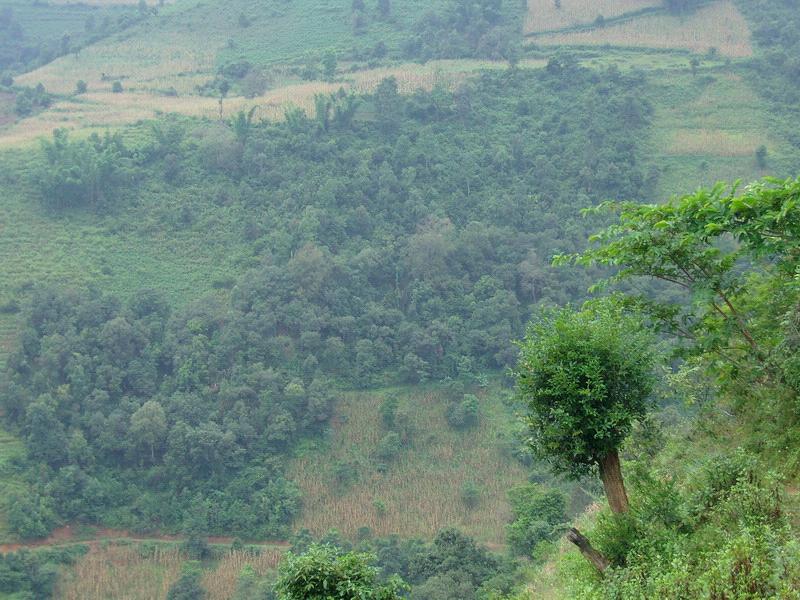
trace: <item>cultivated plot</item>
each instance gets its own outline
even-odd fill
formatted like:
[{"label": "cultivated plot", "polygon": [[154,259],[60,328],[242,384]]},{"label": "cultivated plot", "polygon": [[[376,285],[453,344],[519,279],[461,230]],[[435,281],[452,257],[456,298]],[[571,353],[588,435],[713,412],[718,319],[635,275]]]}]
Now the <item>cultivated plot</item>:
[{"label": "cultivated plot", "polygon": [[545,34],[535,36],[535,43],[542,45],[585,46],[611,46],[665,49],[681,49],[696,52],[707,52],[714,49],[723,55],[734,58],[749,57],[753,52],[748,26],[744,18],[731,1],[720,1],[702,8],[685,17],[666,14],[648,14],[607,26],[599,26],[588,30]]}]

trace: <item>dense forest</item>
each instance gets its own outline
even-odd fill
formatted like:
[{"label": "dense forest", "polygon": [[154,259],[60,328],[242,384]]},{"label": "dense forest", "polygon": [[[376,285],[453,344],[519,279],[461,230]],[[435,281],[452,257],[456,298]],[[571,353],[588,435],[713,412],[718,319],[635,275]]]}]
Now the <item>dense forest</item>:
[{"label": "dense forest", "polygon": [[674,0],[596,5],[575,0],[451,0],[427,5],[417,0],[231,0],[78,4],[0,0],[0,507],[0,600],[115,598],[129,593],[172,600],[528,600],[532,598],[773,600],[800,598],[797,417],[800,274],[799,0]]},{"label": "dense forest", "polygon": [[41,169],[33,174],[45,207],[55,216],[73,210],[123,211],[133,185],[162,187],[164,197],[185,197],[174,227],[188,227],[208,205],[224,204],[245,217],[238,224],[259,265],[231,284],[230,293],[199,299],[184,311],[173,311],[156,292],[143,291],[124,304],[98,291],[37,288],[28,293],[19,348],[9,357],[2,395],[5,414],[25,438],[32,461],[29,474],[36,493],[15,503],[10,522],[24,535],[44,535],[57,521],[77,519],[148,529],[191,527],[202,533],[230,533],[268,537],[284,535],[301,502],[296,489],[282,477],[279,458],[300,437],[316,432],[328,421],[335,383],[360,386],[461,377],[514,364],[512,343],[536,302],[565,302],[583,295],[587,280],[557,278],[547,264],[549,254],[577,249],[587,231],[558,217],[605,197],[638,197],[647,186],[646,167],[628,133],[648,123],[649,106],[633,94],[642,81],[613,72],[597,74],[557,59],[541,74],[509,72],[484,76],[452,95],[441,90],[402,98],[389,78],[371,98],[319,97],[322,108],[314,119],[295,112],[285,125],[256,125],[242,114],[227,127],[176,122],[166,124],[141,147],[132,150],[119,136],[73,141],[60,132],[46,145]]}]

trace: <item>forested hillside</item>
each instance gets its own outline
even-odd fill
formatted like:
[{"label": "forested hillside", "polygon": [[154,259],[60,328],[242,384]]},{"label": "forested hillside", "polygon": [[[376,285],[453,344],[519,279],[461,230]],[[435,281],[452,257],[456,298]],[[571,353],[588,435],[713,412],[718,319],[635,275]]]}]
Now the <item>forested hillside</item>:
[{"label": "forested hillside", "polygon": [[798,1],[443,0],[315,0],[44,3],[0,2],[0,532],[0,598],[117,598],[312,599],[518,600],[532,598],[799,598],[795,335],[800,149],[797,123]]}]

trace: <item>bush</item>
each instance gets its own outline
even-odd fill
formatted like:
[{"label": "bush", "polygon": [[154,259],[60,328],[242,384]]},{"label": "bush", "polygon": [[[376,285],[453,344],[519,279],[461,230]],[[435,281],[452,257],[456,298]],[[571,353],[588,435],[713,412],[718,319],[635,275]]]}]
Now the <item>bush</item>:
[{"label": "bush", "polygon": [[167,600],[204,600],[207,596],[207,592],[202,586],[201,582],[202,578],[202,569],[199,563],[195,561],[190,561],[184,565],[180,578],[170,588],[167,596]]},{"label": "bush", "polygon": [[448,408],[446,414],[446,418],[450,426],[455,429],[460,430],[468,429],[474,427],[478,424],[479,416],[479,402],[477,397],[470,394],[466,394],[461,402],[451,404]]},{"label": "bush", "polygon": [[475,483],[471,481],[467,481],[461,486],[460,495],[461,501],[468,510],[474,510],[480,504],[482,493],[481,488]]},{"label": "bush", "polygon": [[123,91],[123,86],[121,82],[119,81],[114,81],[112,85],[112,92],[115,93],[122,93]]},{"label": "bush", "polygon": [[279,578],[276,587],[279,597],[285,600],[325,600],[331,598],[342,600],[392,600],[399,599],[399,593],[406,587],[399,578],[392,578],[383,585],[377,581],[378,570],[370,565],[375,557],[368,554],[349,553],[344,554],[329,546],[313,545],[305,554],[297,556],[290,553],[281,565]]},{"label": "bush", "polygon": [[86,82],[82,80],[79,80],[76,84],[76,94],[83,94],[87,92],[88,88],[88,86]]},{"label": "bush", "polygon": [[512,508],[513,520],[507,527],[507,536],[509,545],[514,553],[521,556],[531,557],[536,546],[542,542],[552,540],[559,535],[563,526],[567,520],[566,511],[566,498],[562,492],[555,490],[543,491],[540,485],[530,484],[514,488],[509,491],[509,500]]}]

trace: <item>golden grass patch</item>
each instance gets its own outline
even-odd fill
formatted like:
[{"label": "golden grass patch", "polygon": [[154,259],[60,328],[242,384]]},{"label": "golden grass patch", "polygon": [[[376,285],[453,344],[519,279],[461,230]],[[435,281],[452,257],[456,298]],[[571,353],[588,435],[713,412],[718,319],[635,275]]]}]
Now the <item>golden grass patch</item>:
[{"label": "golden grass patch", "polygon": [[81,50],[77,55],[72,54],[64,56],[16,79],[18,84],[32,86],[42,83],[48,91],[64,94],[73,93],[78,80],[86,81],[90,91],[111,91],[112,79],[120,79],[126,89],[152,89],[173,87],[180,93],[192,92],[200,79],[205,80],[214,70],[217,51],[225,42],[220,39],[206,39],[201,42],[191,33],[172,32],[168,38],[169,44],[162,40],[151,41],[145,31],[141,35],[128,39],[104,41]]},{"label": "golden grass patch", "polygon": [[111,598],[130,600],[160,600],[166,597],[170,587],[179,577],[182,563],[184,559],[176,547],[158,548],[143,557],[135,545],[101,544],[91,548],[87,554],[77,562],[73,569],[61,578],[55,596],[63,600],[106,600]]},{"label": "golden grass patch", "polygon": [[207,600],[230,600],[234,595],[239,577],[243,569],[248,565],[254,570],[257,575],[262,576],[276,569],[283,557],[283,551],[275,549],[264,549],[259,552],[247,549],[231,550],[224,555],[214,569],[205,572],[202,583],[203,587],[208,593]]},{"label": "golden grass patch", "polygon": [[748,26],[743,16],[730,0],[723,0],[700,9],[688,16],[658,15],[646,15],[618,24],[579,32],[544,34],[535,38],[537,44],[572,45],[604,45],[666,49],[685,49],[697,52],[705,52],[714,47],[723,55],[733,57],[750,57],[753,52]]},{"label": "golden grass patch", "polygon": [[[93,130],[118,127],[141,120],[154,118],[158,113],[175,113],[191,116],[214,118],[219,116],[219,98],[186,94],[172,96],[145,90],[126,90],[122,93],[111,93],[111,82],[95,82],[90,87],[88,93],[55,104],[47,110],[0,129],[0,148],[29,144],[59,128],[75,130]],[[477,70],[506,68],[506,63],[499,61],[469,61],[444,60],[430,62],[425,65],[405,64],[347,74],[335,83],[316,81],[289,84],[269,91],[257,98],[230,97],[223,101],[223,117],[227,118],[255,106],[257,118],[275,121],[283,119],[289,106],[298,107],[313,115],[315,95],[335,92],[342,88],[359,93],[372,93],[382,79],[392,76],[396,78],[401,93],[411,93],[419,89],[431,90],[436,83],[451,89]],[[162,88],[168,88],[173,80],[179,79],[185,84],[189,81],[199,82],[206,79],[196,74],[192,77],[172,78],[164,76]],[[521,67],[532,68],[543,66],[543,61],[527,60],[521,62]]]},{"label": "golden grass patch", "polygon": [[606,18],[615,17],[646,8],[663,5],[661,0],[562,0],[561,7],[557,9],[554,0],[528,0],[528,10],[525,20],[524,33],[534,33],[557,30],[573,26],[592,23],[600,15]]},{"label": "golden grass patch", "polygon": [[[302,488],[304,509],[296,525],[319,535],[333,528],[352,539],[364,525],[377,535],[398,534],[405,537],[431,537],[444,527],[455,526],[483,542],[498,546],[505,542],[505,526],[511,517],[506,495],[509,488],[525,480],[524,469],[501,451],[497,440],[508,435],[502,424],[505,414],[496,399],[483,398],[481,423],[477,429],[463,433],[453,432],[444,418],[445,402],[432,392],[416,392],[406,400],[414,426],[411,449],[403,451],[385,473],[378,472],[371,459],[384,433],[378,414],[380,397],[364,393],[347,395],[340,403],[331,447],[325,450],[325,457],[313,454],[295,461],[290,469],[290,477]],[[359,480],[347,489],[338,489],[330,468],[336,461],[359,461]],[[462,486],[467,482],[474,482],[481,491],[480,506],[471,510],[465,507],[460,497]]]}]

